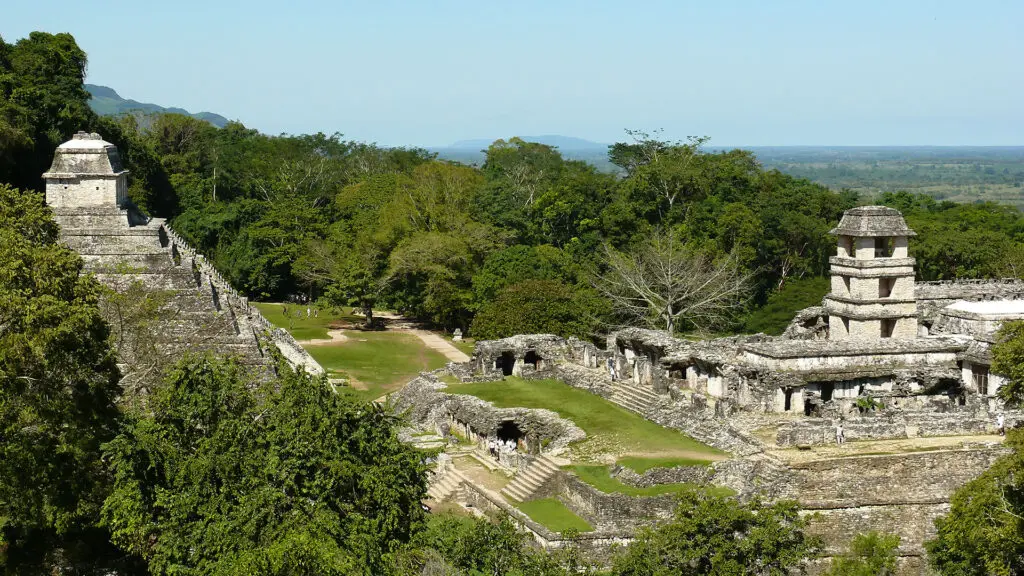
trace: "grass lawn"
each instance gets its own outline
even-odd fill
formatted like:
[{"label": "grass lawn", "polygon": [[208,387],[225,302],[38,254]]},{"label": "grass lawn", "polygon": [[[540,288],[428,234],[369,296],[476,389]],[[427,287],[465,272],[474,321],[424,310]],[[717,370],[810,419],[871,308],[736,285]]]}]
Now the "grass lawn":
[{"label": "grass lawn", "polygon": [[[573,472],[582,480],[601,491],[607,493],[619,493],[631,496],[653,496],[665,494],[673,494],[685,489],[696,487],[698,485],[685,483],[657,485],[645,488],[639,488],[625,484],[612,477],[607,466],[599,465],[578,465],[566,467],[566,470]],[[705,489],[712,494],[727,496],[736,494],[730,488],[722,486],[709,486]]]},{"label": "grass lawn", "polygon": [[475,339],[469,338],[465,338],[460,341],[453,341],[450,335],[445,337],[449,342],[462,352],[471,357],[473,356],[475,345]]},{"label": "grass lawn", "polygon": [[372,400],[398,389],[422,371],[433,370],[444,366],[448,361],[442,354],[426,347],[420,339],[414,335],[400,332],[372,332],[346,331],[347,341],[338,344],[311,346],[307,349],[314,359],[330,373],[341,374],[352,379],[353,393],[365,399]]},{"label": "grass lawn", "polygon": [[[327,331],[332,324],[359,324],[363,322],[363,317],[348,314],[341,308],[324,308],[320,309],[317,317],[306,317],[306,306],[295,304],[267,303],[253,303],[266,318],[277,327],[287,329],[296,340],[328,339]],[[288,315],[283,314],[286,307]]]},{"label": "grass lawn", "polygon": [[684,458],[702,461],[723,459],[726,453],[703,444],[675,430],[665,428],[589,392],[574,388],[556,380],[527,380],[509,376],[503,382],[463,383],[449,385],[449,392],[473,395],[503,407],[547,408],[574,422],[587,433],[589,437],[573,448],[575,459],[586,461],[599,453],[621,456],[634,456],[634,465],[640,466],[640,460],[654,458],[659,460]]},{"label": "grass lawn", "polygon": [[569,529],[575,529],[580,532],[586,532],[593,531],[593,527],[585,520],[581,518],[564,505],[561,501],[554,498],[546,498],[518,503],[517,507],[535,521],[555,532],[562,532]]}]

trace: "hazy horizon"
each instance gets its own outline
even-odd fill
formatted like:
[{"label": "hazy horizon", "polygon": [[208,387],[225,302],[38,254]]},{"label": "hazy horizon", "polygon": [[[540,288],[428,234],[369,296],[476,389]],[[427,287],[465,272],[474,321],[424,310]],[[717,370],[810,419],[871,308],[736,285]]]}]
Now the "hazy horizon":
[{"label": "hazy horizon", "polygon": [[89,56],[88,82],[114,88],[123,98],[221,114],[267,133],[343,132],[347,138],[395,145],[446,147],[458,141],[554,133],[599,142],[624,141],[624,129],[661,130],[667,140],[707,134],[715,147],[816,146],[1012,146],[1024,144],[1023,78],[1015,72],[1024,41],[1017,28],[1024,19],[1024,3],[994,0],[971,3],[908,1],[893,4],[874,0],[846,5],[806,1],[706,3],[678,2],[523,2],[505,5],[464,1],[341,3],[313,0],[288,3],[182,1],[169,6],[113,1],[102,9],[87,3],[58,0],[44,4],[15,3],[5,8],[0,34],[11,43],[35,30],[72,33]]}]

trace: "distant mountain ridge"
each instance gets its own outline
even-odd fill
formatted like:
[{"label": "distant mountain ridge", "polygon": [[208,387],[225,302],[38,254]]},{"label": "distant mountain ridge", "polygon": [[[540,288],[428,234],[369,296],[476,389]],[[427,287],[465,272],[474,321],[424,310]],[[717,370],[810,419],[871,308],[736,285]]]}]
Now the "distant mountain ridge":
[{"label": "distant mountain ridge", "polygon": [[134,100],[122,98],[114,89],[102,85],[85,84],[85,88],[92,96],[89,102],[90,107],[98,114],[108,116],[117,115],[129,112],[140,111],[146,113],[174,113],[181,114],[204,120],[217,127],[224,127],[230,120],[216,113],[206,112],[191,113],[181,108],[169,107],[164,107],[156,104],[139,102]]},{"label": "distant mountain ridge", "polygon": [[[538,136],[519,136],[519,138],[527,142],[537,143],[557,147],[561,150],[599,150],[606,151],[609,145],[569,136],[557,135],[542,135]],[[460,140],[447,147],[453,149],[472,149],[476,151],[489,147],[497,138],[490,139],[478,139]]]}]

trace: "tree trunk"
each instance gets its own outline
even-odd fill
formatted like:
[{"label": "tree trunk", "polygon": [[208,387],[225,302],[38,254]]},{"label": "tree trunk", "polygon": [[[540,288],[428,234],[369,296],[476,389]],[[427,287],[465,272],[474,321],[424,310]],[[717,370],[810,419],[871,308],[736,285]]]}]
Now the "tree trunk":
[{"label": "tree trunk", "polygon": [[373,328],[373,313],[372,302],[364,301],[362,307],[364,313],[365,321],[364,327],[368,329]]}]

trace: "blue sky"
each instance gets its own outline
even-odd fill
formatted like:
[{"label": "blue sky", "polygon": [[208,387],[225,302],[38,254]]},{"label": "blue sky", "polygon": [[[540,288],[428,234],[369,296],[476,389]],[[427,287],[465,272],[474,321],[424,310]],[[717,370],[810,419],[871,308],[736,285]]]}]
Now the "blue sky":
[{"label": "blue sky", "polygon": [[713,145],[1024,145],[1024,2],[1019,0],[925,1],[906,0],[710,1],[406,0],[177,1],[172,2],[51,0],[36,2],[8,0],[0,13],[0,35],[10,43],[34,30],[72,33],[90,58],[88,82],[111,86],[126,98],[219,113],[268,133],[341,132],[350,138],[392,145],[444,145],[462,139],[561,133],[603,142],[623,140],[625,128],[662,129],[666,138],[711,135]]}]

